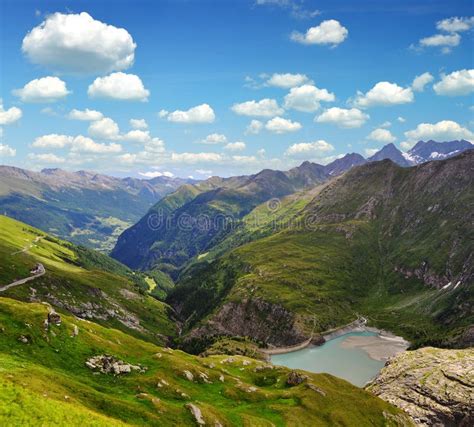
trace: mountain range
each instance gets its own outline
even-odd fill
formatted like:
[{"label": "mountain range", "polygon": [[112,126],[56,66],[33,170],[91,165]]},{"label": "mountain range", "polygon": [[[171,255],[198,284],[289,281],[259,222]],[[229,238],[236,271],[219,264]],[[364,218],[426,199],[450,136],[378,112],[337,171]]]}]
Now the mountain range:
[{"label": "mountain range", "polygon": [[10,166],[0,166],[0,199],[1,213],[42,229],[73,242],[104,251],[111,250],[119,233],[135,222],[157,201],[165,195],[175,190],[181,185],[193,181],[162,176],[147,180],[132,178],[122,179],[86,171],[70,172],[59,169],[45,169],[40,172],[34,172]]}]

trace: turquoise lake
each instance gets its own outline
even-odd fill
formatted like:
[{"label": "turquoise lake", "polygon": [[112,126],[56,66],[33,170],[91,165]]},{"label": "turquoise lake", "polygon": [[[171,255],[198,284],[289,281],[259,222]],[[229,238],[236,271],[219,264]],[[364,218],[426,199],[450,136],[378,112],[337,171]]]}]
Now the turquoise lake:
[{"label": "turquoise lake", "polygon": [[369,381],[374,378],[385,364],[383,361],[378,361],[369,357],[366,351],[358,348],[344,348],[340,344],[349,337],[357,337],[378,336],[373,332],[364,331],[362,332],[352,332],[333,339],[318,347],[309,347],[295,352],[271,356],[271,362],[276,365],[280,365],[295,369],[301,369],[317,373],[328,373],[346,380],[357,386],[362,387]]}]

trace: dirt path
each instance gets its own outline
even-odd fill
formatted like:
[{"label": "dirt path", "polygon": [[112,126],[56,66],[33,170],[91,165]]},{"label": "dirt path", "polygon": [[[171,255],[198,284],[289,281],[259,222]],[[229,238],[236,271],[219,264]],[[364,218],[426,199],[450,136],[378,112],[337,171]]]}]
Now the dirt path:
[{"label": "dirt path", "polygon": [[18,286],[33,280],[45,274],[47,272],[42,264],[38,264],[38,273],[36,273],[26,278],[20,279],[9,284],[4,286],[0,287],[0,292],[3,292],[13,287]]},{"label": "dirt path", "polygon": [[[46,272],[46,270],[42,263],[38,263],[37,268],[38,272],[28,277],[21,279],[15,281],[7,285],[0,287],[0,292],[3,292],[11,288],[24,284],[44,275]],[[44,237],[42,236],[37,236],[31,243],[20,250],[12,253],[11,255],[15,255],[20,253],[24,253],[31,249],[34,245],[36,243]]]}]

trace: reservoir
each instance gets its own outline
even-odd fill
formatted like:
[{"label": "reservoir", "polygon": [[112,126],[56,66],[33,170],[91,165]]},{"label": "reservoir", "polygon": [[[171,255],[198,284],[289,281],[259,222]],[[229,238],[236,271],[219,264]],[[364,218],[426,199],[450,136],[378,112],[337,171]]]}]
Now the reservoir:
[{"label": "reservoir", "polygon": [[369,381],[375,377],[382,368],[388,358],[406,349],[409,344],[401,338],[393,336],[385,336],[376,332],[363,330],[363,331],[351,332],[328,341],[320,346],[313,346],[293,352],[271,356],[271,362],[276,365],[280,365],[295,369],[300,369],[318,373],[328,373],[346,380],[357,386],[362,387]]}]

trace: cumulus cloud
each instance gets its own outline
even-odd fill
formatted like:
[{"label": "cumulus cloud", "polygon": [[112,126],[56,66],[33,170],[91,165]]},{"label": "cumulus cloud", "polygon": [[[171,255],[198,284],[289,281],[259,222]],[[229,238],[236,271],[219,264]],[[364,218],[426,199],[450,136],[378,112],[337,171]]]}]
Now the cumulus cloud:
[{"label": "cumulus cloud", "polygon": [[97,77],[94,81],[88,88],[88,95],[92,98],[105,98],[117,100],[134,101],[139,101],[146,102],[150,93],[144,86],[142,80],[137,75],[120,72],[116,72],[104,77]]},{"label": "cumulus cloud", "polygon": [[164,118],[166,117],[168,121],[178,123],[188,124],[195,123],[213,123],[215,119],[215,115],[214,111],[210,105],[206,104],[203,104],[193,107],[186,111],[178,110],[172,112],[168,112],[165,110],[161,110],[159,114],[160,117]]},{"label": "cumulus cloud", "polygon": [[101,154],[116,153],[120,152],[122,149],[121,145],[116,143],[104,144],[97,143],[90,138],[80,135],[73,137],[73,136],[57,134],[48,134],[36,138],[32,143],[32,147],[42,149],[59,149],[69,147],[72,152],[77,152]]},{"label": "cumulus cloud", "polygon": [[420,140],[435,140],[441,142],[459,139],[465,139],[470,141],[474,141],[474,136],[473,132],[454,121],[448,120],[444,120],[436,123],[420,123],[415,129],[405,132],[406,141],[402,142],[401,146],[405,149],[411,148],[414,144]]},{"label": "cumulus cloud", "polygon": [[353,104],[358,107],[365,108],[375,106],[386,106],[409,103],[413,102],[414,98],[413,92],[411,88],[403,88],[394,83],[383,81],[378,83],[365,94],[359,91],[358,91]]},{"label": "cumulus cloud", "polygon": [[220,162],[223,158],[221,154],[215,153],[208,153],[204,152],[198,153],[193,153],[186,152],[182,153],[171,153],[171,159],[173,162],[182,163],[192,164],[202,162]]},{"label": "cumulus cloud", "polygon": [[278,115],[283,114],[284,110],[279,106],[276,100],[266,98],[259,101],[253,100],[241,103],[236,103],[231,107],[232,111],[239,115],[251,116],[262,117],[273,117]]},{"label": "cumulus cloud", "polygon": [[39,25],[31,30],[23,39],[22,50],[32,63],[38,64],[59,72],[80,73],[103,73],[127,69],[133,64],[136,45],[131,36],[125,29],[115,27],[94,19],[86,11],[79,14],[69,14],[55,13],[49,16]]},{"label": "cumulus cloud", "polygon": [[438,95],[451,96],[458,96],[467,95],[474,92],[474,69],[462,69],[464,70],[455,71],[447,75],[442,75],[440,81],[436,83],[433,87],[435,91]]},{"label": "cumulus cloud", "polygon": [[145,131],[140,129],[134,129],[120,136],[120,140],[128,142],[139,143],[145,143],[151,140],[151,137],[149,131]]},{"label": "cumulus cloud", "polygon": [[329,123],[334,124],[342,128],[357,128],[362,126],[370,117],[369,115],[356,108],[346,109],[341,108],[337,107],[333,107],[325,111],[320,115],[315,118],[315,121],[319,123]]},{"label": "cumulus cloud", "polygon": [[367,139],[379,142],[387,143],[391,143],[395,141],[396,139],[389,130],[381,128],[380,128],[373,130],[367,137]]},{"label": "cumulus cloud", "polygon": [[96,138],[101,139],[111,140],[118,139],[120,135],[119,127],[115,121],[108,117],[92,122],[89,127],[88,130],[89,135]]},{"label": "cumulus cloud", "polygon": [[306,75],[302,74],[297,74],[285,73],[281,74],[275,73],[266,81],[267,85],[282,88],[287,89],[299,86],[309,82],[310,80]]},{"label": "cumulus cloud", "polygon": [[3,101],[0,97],[0,125],[8,125],[13,123],[19,120],[22,116],[22,110],[19,108],[15,107],[11,107],[7,110],[5,110],[3,105]]},{"label": "cumulus cloud", "polygon": [[413,81],[411,86],[413,90],[419,92],[423,92],[426,85],[430,83],[434,80],[434,77],[428,72],[426,72],[422,74],[415,77]]},{"label": "cumulus cloud", "polygon": [[0,158],[9,157],[14,157],[16,154],[16,149],[13,148],[8,145],[0,143]]},{"label": "cumulus cloud", "polygon": [[294,32],[290,35],[292,40],[303,44],[307,44],[330,45],[334,47],[343,42],[348,37],[348,30],[337,21],[332,19],[321,22],[318,26],[309,28],[306,33]]},{"label": "cumulus cloud", "polygon": [[421,50],[427,47],[436,47],[441,48],[442,53],[447,54],[451,52],[453,47],[459,46],[461,39],[461,35],[458,33],[471,29],[474,25],[474,17],[452,17],[437,22],[436,27],[441,32],[428,37],[425,37],[419,40],[418,44],[412,44],[409,48],[416,50]]},{"label": "cumulus cloud", "polygon": [[466,31],[470,29],[474,26],[474,17],[451,17],[453,18],[448,18],[437,22],[436,26],[438,30],[442,31],[451,32],[461,32]]},{"label": "cumulus cloud", "polygon": [[171,172],[167,171],[159,172],[161,171],[149,171],[147,172],[139,172],[139,175],[143,176],[150,179],[158,177],[166,177],[171,178],[175,175]]},{"label": "cumulus cloud", "polygon": [[74,109],[70,111],[67,117],[70,119],[74,120],[87,121],[94,121],[99,120],[103,118],[103,114],[100,112],[95,110],[91,110],[87,108],[84,110],[80,110]]},{"label": "cumulus cloud", "polygon": [[246,129],[245,134],[259,134],[263,127],[263,123],[261,121],[257,120],[252,120],[249,124]]},{"label": "cumulus cloud", "polygon": [[299,131],[303,127],[299,122],[293,121],[279,117],[275,117],[266,123],[265,127],[268,131],[279,134]]},{"label": "cumulus cloud", "polygon": [[284,106],[288,109],[292,109],[303,112],[313,112],[320,108],[320,101],[329,102],[336,100],[334,94],[329,92],[325,89],[320,89],[312,85],[303,85],[303,86],[292,88],[285,98]]},{"label": "cumulus cloud", "polygon": [[203,139],[199,141],[200,143],[205,144],[212,145],[219,144],[227,142],[227,137],[223,134],[213,133],[208,135]]},{"label": "cumulus cloud", "polygon": [[406,122],[406,119],[403,117],[399,116],[397,119],[398,122],[402,123]]},{"label": "cumulus cloud", "polygon": [[317,140],[317,141],[305,143],[297,143],[290,146],[285,152],[286,156],[298,159],[305,159],[318,158],[327,153],[334,150],[334,146],[327,142],[323,140]]},{"label": "cumulus cloud", "polygon": [[34,153],[30,153],[28,156],[29,159],[35,162],[45,164],[60,164],[65,163],[66,159],[62,157],[56,155],[52,153],[44,153],[38,154]]},{"label": "cumulus cloud", "polygon": [[148,128],[148,125],[145,119],[130,119],[129,124],[130,122],[130,126],[134,129],[141,129],[143,130]]},{"label": "cumulus cloud", "polygon": [[46,149],[52,149],[50,148],[58,149],[63,148],[68,145],[72,143],[73,137],[67,135],[57,134],[47,134],[49,135],[44,135],[36,138],[33,142],[31,146],[35,148]]},{"label": "cumulus cloud", "polygon": [[240,151],[245,150],[246,146],[247,145],[243,142],[239,141],[237,142],[229,143],[224,146],[224,149],[231,151]]},{"label": "cumulus cloud", "polygon": [[122,147],[120,144],[114,143],[107,144],[97,143],[90,138],[79,135],[73,138],[71,145],[71,152],[82,153],[105,154],[109,154],[118,153],[122,151]]},{"label": "cumulus cloud", "polygon": [[25,84],[24,88],[13,90],[13,94],[19,97],[24,102],[33,102],[31,103],[40,102],[54,102],[64,98],[72,92],[67,91],[66,83],[57,77],[49,76],[33,80]]}]

